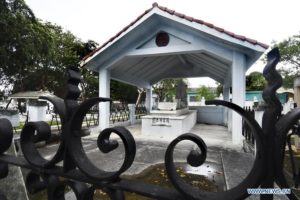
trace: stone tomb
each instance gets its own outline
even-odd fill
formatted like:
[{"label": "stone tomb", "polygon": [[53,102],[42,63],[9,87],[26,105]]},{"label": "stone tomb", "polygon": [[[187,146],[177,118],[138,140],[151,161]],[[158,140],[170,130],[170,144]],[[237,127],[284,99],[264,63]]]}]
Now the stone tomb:
[{"label": "stone tomb", "polygon": [[191,111],[186,108],[176,110],[177,103],[165,102],[161,102],[163,103],[158,103],[158,110],[154,110],[150,112],[150,115],[142,116],[142,134],[144,135],[164,137],[175,137],[190,131],[196,123],[197,111]]}]

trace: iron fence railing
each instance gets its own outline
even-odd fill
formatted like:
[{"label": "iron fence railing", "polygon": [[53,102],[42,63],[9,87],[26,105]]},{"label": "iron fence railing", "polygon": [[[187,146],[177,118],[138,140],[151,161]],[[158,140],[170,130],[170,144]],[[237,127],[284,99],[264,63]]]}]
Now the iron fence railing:
[{"label": "iron fence railing", "polygon": [[[176,145],[184,140],[191,141],[197,145],[198,149],[192,148],[187,157],[187,162],[192,166],[200,166],[206,161],[207,147],[201,137],[191,133],[181,134],[169,144],[165,153],[165,171],[174,188],[168,188],[120,176],[131,167],[134,161],[137,147],[134,139],[130,132],[124,127],[116,127],[104,129],[98,136],[97,144],[100,151],[104,153],[110,152],[119,147],[118,140],[110,139],[112,132],[119,136],[124,145],[124,157],[119,169],[115,171],[104,171],[93,164],[83,149],[81,138],[82,123],[86,114],[92,106],[102,102],[111,101],[107,98],[93,98],[85,101],[79,105],[76,101],[80,94],[78,86],[80,79],[78,67],[69,68],[68,92],[65,99],[54,97],[40,97],[52,102],[57,109],[62,125],[61,142],[57,151],[53,157],[49,159],[44,158],[36,148],[35,142],[47,140],[52,134],[49,125],[44,122],[28,122],[22,129],[20,140],[20,146],[24,157],[17,157],[5,153],[12,144],[13,130],[10,122],[5,119],[0,119],[0,179],[6,178],[9,170],[8,164],[22,167],[31,170],[25,180],[28,192],[35,193],[42,190],[47,190],[48,200],[64,199],[64,189],[69,186],[75,193],[76,199],[85,200],[93,199],[95,189],[101,189],[107,192],[108,196],[114,200],[124,200],[124,192],[136,193],[153,199],[174,200],[224,200],[231,200],[246,199],[249,195],[247,188],[258,188],[263,189],[274,188],[275,183],[280,188],[293,188],[288,183],[285,177],[283,167],[284,154],[288,132],[294,125],[300,117],[300,107],[279,118],[282,107],[274,92],[282,85],[282,79],[275,69],[279,59],[279,49],[273,49],[267,56],[267,64],[263,73],[269,84],[262,94],[267,105],[263,118],[263,124],[262,129],[252,116],[242,108],[232,103],[219,100],[207,101],[206,104],[224,106],[236,112],[243,117],[251,129],[255,139],[257,149],[254,162],[248,175],[243,179],[241,183],[226,191],[214,192],[208,192],[197,189],[185,182],[175,168],[174,158]],[[261,194],[261,200],[273,200],[273,194]],[[290,199],[298,199],[292,189],[286,196]],[[5,199],[4,191],[1,191],[0,198]]]},{"label": "iron fence railing", "polygon": [[138,104],[135,108],[135,113],[136,119],[141,119],[141,116],[147,115],[147,110],[144,104]]},{"label": "iron fence railing", "polygon": [[[252,146],[253,146],[254,149],[255,138],[254,140],[254,134],[252,132],[251,128],[245,120],[243,118],[242,124],[243,122],[242,127],[242,134],[244,137],[246,142]],[[244,110],[253,118],[255,118],[255,111],[250,107],[244,107]]]},{"label": "iron fence railing", "polygon": [[129,119],[130,112],[128,107],[127,105],[119,104],[112,104],[110,111],[110,122],[114,124],[114,123],[118,122],[122,122],[130,120]]}]

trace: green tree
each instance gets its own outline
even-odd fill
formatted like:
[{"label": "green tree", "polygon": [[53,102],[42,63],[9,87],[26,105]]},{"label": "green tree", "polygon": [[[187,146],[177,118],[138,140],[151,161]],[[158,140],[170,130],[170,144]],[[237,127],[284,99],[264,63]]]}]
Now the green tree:
[{"label": "green tree", "polygon": [[[62,97],[65,92],[66,70],[67,66],[72,65],[76,65],[80,60],[84,56],[95,49],[98,44],[93,41],[89,41],[84,43],[68,31],[64,31],[63,28],[50,22],[44,23],[35,18],[33,13],[23,0],[0,0],[0,67],[0,84],[14,84],[13,92],[32,90],[46,90],[53,92],[57,95]],[[84,67],[81,71],[83,76],[83,95],[88,97],[97,95],[98,81],[97,75],[87,71]]]},{"label": "green tree", "polygon": [[283,77],[283,86],[286,88],[292,88],[293,86],[293,80],[295,77],[300,75],[300,35],[295,35],[287,39],[277,43],[275,41],[271,48],[278,47],[280,52],[281,58],[281,62],[284,66],[279,70],[281,74]]},{"label": "green tree", "polygon": [[111,99],[119,101],[124,104],[131,103],[135,104],[138,96],[138,92],[137,87],[120,82],[119,81],[111,80],[111,85],[110,83],[111,90],[110,88],[111,94]]},{"label": "green tree", "polygon": [[8,1],[4,0],[0,0],[0,64],[1,68],[0,69],[1,80],[7,84],[18,82],[18,87],[22,89],[24,86],[24,81],[28,79],[27,75],[36,70],[41,61],[49,54],[49,46],[47,42],[51,40],[44,26],[38,22],[30,9],[23,0],[12,0]]},{"label": "green tree", "polygon": [[217,95],[206,86],[201,86],[201,87],[197,89],[197,99],[199,100],[203,99],[201,98],[204,97],[206,101],[207,100],[213,100],[216,96]]},{"label": "green tree", "polygon": [[221,92],[223,95],[223,85],[219,83],[215,83],[217,84],[216,95],[216,96],[220,96]]},{"label": "green tree", "polygon": [[[99,84],[98,73],[89,70],[85,67],[84,66],[80,68],[80,69],[82,77],[81,86],[82,90],[82,94],[81,94],[83,101],[84,99],[89,98],[98,96],[98,90]],[[79,56],[79,60],[83,60],[81,59],[88,54],[96,49],[98,44],[95,41],[89,40],[85,43],[76,43],[74,47],[75,53]]]},{"label": "green tree", "polygon": [[161,81],[160,81],[152,86],[153,90],[154,93],[158,96],[158,100],[161,102],[165,100],[168,101],[172,101],[175,94],[176,89],[175,87],[179,82],[183,80],[185,82],[187,81],[183,79],[166,79]]},{"label": "green tree", "polygon": [[263,73],[257,72],[253,72],[251,73],[247,76],[246,77],[246,90],[263,90],[266,86],[267,83],[265,79],[262,74]]}]

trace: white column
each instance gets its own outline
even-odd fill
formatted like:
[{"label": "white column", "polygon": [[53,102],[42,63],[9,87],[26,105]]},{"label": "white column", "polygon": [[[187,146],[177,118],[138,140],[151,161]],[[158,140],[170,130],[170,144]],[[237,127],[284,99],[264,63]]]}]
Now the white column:
[{"label": "white column", "polygon": [[[232,132],[231,131],[231,118],[229,118],[228,114],[229,116],[229,113],[228,108],[224,107],[224,115],[223,113],[224,120],[224,124],[228,127],[228,131]],[[224,101],[228,101],[229,103],[230,99],[230,86],[228,84],[224,84],[223,87],[223,97]]]},{"label": "white column", "polygon": [[[244,106],[245,98],[245,79],[246,67],[245,56],[242,54],[238,52],[234,52],[233,56],[232,71],[232,102],[242,107]],[[233,144],[242,144],[242,119],[237,113],[233,112],[232,113],[232,140]]]},{"label": "white column", "polygon": [[[106,69],[100,69],[99,72],[99,97],[103,97],[110,98],[110,72]],[[99,104],[99,126],[100,130],[102,130],[109,127],[110,106],[110,103],[108,102],[102,102],[100,103]]]},{"label": "white column", "polygon": [[230,86],[226,84],[224,84],[223,87],[223,98],[225,101],[229,101],[230,99]]},{"label": "white column", "polygon": [[152,86],[150,89],[146,89],[146,95],[145,106],[148,112],[149,114],[152,109],[152,104],[153,106],[152,99]]},{"label": "white column", "polygon": [[131,125],[134,125],[136,122],[136,115],[135,114],[136,108],[135,104],[128,104],[129,114],[129,120]]}]

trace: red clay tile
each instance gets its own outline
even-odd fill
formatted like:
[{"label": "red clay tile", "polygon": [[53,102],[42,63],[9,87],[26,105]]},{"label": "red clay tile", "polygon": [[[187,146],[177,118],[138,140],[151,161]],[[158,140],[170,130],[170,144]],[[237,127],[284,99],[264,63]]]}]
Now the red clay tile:
[{"label": "red clay tile", "polygon": [[234,38],[244,41],[246,41],[254,45],[258,45],[266,49],[269,47],[268,45],[246,37],[241,35],[237,35],[229,31],[225,30],[224,29],[213,25],[213,24],[205,22],[203,20],[192,18],[194,17],[187,16],[181,13],[179,13],[166,7],[160,6],[156,3],[156,2],[152,4],[152,8],[150,8],[146,10],[139,16],[133,21],[114,36],[112,37],[98,48],[84,57],[83,60],[85,60],[101,49],[114,40],[124,32],[126,31],[139,20],[145,15],[149,12],[155,7],[159,8],[159,9],[172,15],[175,15],[181,18],[183,18],[191,22],[194,22],[199,24],[203,24],[210,28],[212,28],[222,33],[224,33]]},{"label": "red clay tile", "polygon": [[234,37],[235,34],[232,32],[225,30],[224,29],[224,33],[225,33],[230,36],[233,37]]},{"label": "red clay tile", "polygon": [[135,22],[142,18],[146,13],[144,13],[140,15],[136,18]]},{"label": "red clay tile", "polygon": [[185,15],[181,13],[179,13],[175,11],[174,14],[175,15],[181,18],[183,18]]},{"label": "red clay tile", "polygon": [[234,37],[243,41],[247,40],[246,39],[246,37],[244,36],[235,34],[235,36]]},{"label": "red clay tile", "polygon": [[130,23],[128,28],[132,26],[136,23],[136,21],[137,21],[139,20],[135,20],[135,21],[133,21]]},{"label": "red clay tile", "polygon": [[152,7],[158,7],[158,3],[156,2],[155,1],[152,5]]},{"label": "red clay tile", "polygon": [[194,18],[189,16],[185,16],[185,20],[186,18],[187,20],[192,22],[194,19]]},{"label": "red clay tile", "polygon": [[214,25],[210,23],[204,22],[204,25],[208,26],[210,28],[214,28]]},{"label": "red clay tile", "polygon": [[194,22],[201,24],[205,23],[204,22],[203,20],[195,19],[194,18]]},{"label": "red clay tile", "polygon": [[249,38],[246,38],[246,41],[252,44],[257,44],[257,41],[253,39]]},{"label": "red clay tile", "polygon": [[269,48],[269,45],[259,42],[257,44],[266,49]]},{"label": "red clay tile", "polygon": [[214,26],[214,30],[215,29],[220,32],[224,32],[224,29],[216,26]]},{"label": "red clay tile", "polygon": [[112,37],[108,40],[108,42],[112,42],[116,37],[114,36]]},{"label": "red clay tile", "polygon": [[165,10],[170,14],[173,15],[175,11],[170,9]]},{"label": "red clay tile", "polygon": [[164,11],[168,10],[167,9],[166,7],[161,6],[157,6],[158,8]]},{"label": "red clay tile", "polygon": [[116,34],[115,38],[116,37],[120,36],[123,32],[124,31],[120,31]]}]

